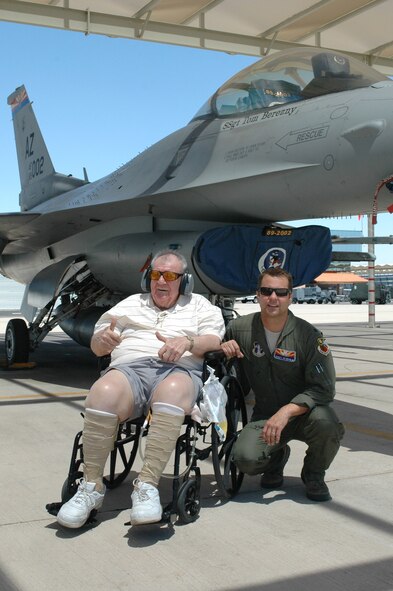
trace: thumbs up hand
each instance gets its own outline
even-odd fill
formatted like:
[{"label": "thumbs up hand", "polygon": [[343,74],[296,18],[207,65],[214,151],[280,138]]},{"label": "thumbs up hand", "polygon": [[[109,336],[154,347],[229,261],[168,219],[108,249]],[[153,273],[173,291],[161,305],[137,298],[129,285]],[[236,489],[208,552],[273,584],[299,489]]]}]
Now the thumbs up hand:
[{"label": "thumbs up hand", "polygon": [[116,333],[115,329],[117,321],[116,318],[111,318],[110,325],[94,334],[91,341],[91,348],[94,353],[98,356],[103,356],[108,355],[120,344],[122,340],[121,336]]}]

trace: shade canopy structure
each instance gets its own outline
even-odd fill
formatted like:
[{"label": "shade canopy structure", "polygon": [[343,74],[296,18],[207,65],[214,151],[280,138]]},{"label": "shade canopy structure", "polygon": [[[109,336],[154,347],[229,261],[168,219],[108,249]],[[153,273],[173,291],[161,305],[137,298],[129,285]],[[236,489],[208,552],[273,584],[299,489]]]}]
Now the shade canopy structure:
[{"label": "shade canopy structure", "polygon": [[367,283],[367,279],[356,274],[351,272],[325,272],[320,275],[314,279],[314,282],[321,284],[340,284],[363,283]]},{"label": "shade canopy structure", "polygon": [[386,74],[393,74],[393,29],[391,25],[393,14],[393,0],[282,0],[278,3],[266,0],[172,0],[91,0],[85,3],[75,0],[0,0],[0,21],[4,21],[49,27],[89,34],[94,34],[171,44],[262,57],[270,52],[300,45],[327,48],[347,53],[375,67]]}]

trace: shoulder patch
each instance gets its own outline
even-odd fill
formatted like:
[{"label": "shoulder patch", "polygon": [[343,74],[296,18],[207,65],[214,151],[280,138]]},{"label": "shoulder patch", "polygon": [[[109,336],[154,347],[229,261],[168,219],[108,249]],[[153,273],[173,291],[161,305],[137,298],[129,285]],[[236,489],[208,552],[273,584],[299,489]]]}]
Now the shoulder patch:
[{"label": "shoulder patch", "polygon": [[317,349],[322,355],[327,356],[329,355],[330,351],[329,345],[327,343],[325,338],[318,338],[317,341]]}]

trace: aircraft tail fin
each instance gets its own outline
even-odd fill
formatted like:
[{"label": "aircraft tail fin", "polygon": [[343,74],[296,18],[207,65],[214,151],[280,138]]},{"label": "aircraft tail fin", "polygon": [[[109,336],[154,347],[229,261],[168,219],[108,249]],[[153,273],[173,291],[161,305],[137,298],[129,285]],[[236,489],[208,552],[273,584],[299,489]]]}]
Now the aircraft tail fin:
[{"label": "aircraft tail fin", "polygon": [[11,106],[21,185],[21,192],[19,198],[20,207],[22,211],[27,211],[55,196],[73,189],[86,183],[87,181],[64,175],[56,172],[45,143],[25,87],[21,85],[8,98],[7,102]]}]

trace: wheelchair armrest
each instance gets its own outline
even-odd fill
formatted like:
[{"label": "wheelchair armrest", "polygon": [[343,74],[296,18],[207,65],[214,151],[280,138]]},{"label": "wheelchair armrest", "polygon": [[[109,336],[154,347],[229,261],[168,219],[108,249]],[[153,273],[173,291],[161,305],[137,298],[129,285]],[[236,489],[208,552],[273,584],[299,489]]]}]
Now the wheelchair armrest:
[{"label": "wheelchair armrest", "polygon": [[208,379],[209,375],[208,366],[212,368],[220,379],[222,377],[223,369],[223,365],[226,358],[224,351],[220,349],[220,350],[207,351],[204,355],[204,359],[202,375],[202,381],[204,382]]},{"label": "wheelchair armrest", "polygon": [[208,351],[204,354],[204,358],[206,362],[214,364],[225,360],[226,357],[224,351],[220,349],[221,350]]}]

